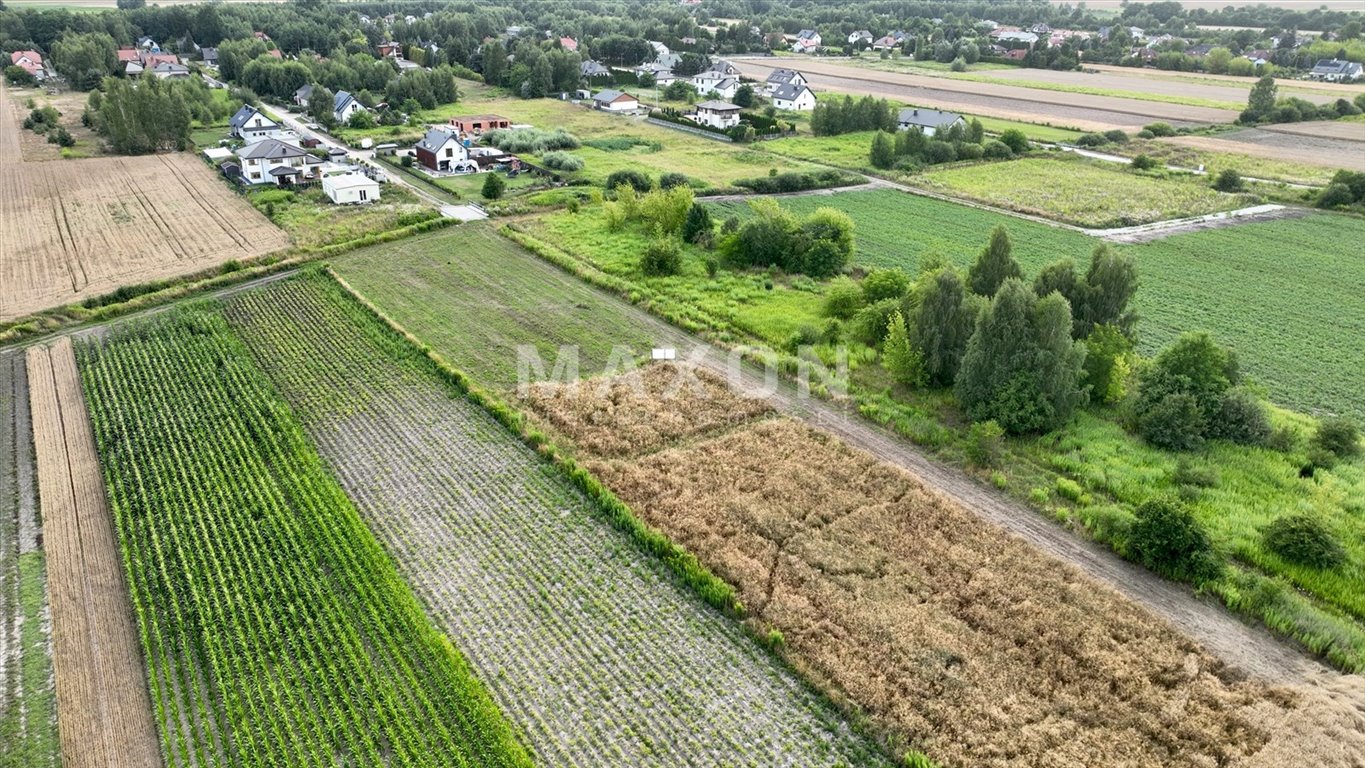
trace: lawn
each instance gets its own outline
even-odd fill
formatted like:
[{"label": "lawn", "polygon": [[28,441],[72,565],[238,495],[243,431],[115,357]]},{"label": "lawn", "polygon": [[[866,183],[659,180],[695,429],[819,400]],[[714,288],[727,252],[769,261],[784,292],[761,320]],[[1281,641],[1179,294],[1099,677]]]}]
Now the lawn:
[{"label": "lawn", "polygon": [[1225,169],[1232,169],[1247,177],[1310,185],[1327,185],[1335,171],[1329,168],[1228,152],[1201,150],[1171,141],[1158,139],[1136,139],[1124,144],[1106,146],[1104,151],[1131,157],[1145,154],[1166,164],[1191,169],[1202,167],[1212,176]]},{"label": "lawn", "polygon": [[1121,227],[1230,210],[1255,204],[1256,200],[1246,195],[1226,194],[1213,190],[1204,178],[1185,175],[1169,176],[1137,173],[1118,165],[1069,156],[1065,157],[1031,157],[1005,163],[989,163],[926,169],[914,182],[932,190],[948,193],[996,206],[1090,228]]},{"label": "lawn", "polygon": [[318,247],[345,242],[436,217],[435,211],[406,189],[393,184],[383,185],[380,201],[364,205],[334,205],[318,186],[302,190],[264,189],[247,191],[247,197],[254,206],[287,232],[295,246]]}]

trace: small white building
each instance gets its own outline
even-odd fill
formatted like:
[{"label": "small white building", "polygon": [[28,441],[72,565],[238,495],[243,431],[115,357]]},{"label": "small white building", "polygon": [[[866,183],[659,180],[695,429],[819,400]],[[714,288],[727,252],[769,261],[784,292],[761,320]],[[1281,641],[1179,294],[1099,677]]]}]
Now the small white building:
[{"label": "small white building", "polygon": [[322,180],[322,190],[334,204],[367,204],[380,200],[380,185],[375,181],[357,170],[324,176]]},{"label": "small white building", "polygon": [[346,124],[355,113],[366,110],[366,108],[347,91],[338,91],[334,96],[334,107],[333,111],[334,117],[338,123]]},{"label": "small white building", "polygon": [[925,136],[932,137],[939,133],[946,133],[956,125],[966,126],[966,121],[960,114],[931,109],[919,108],[905,108],[900,111],[898,118],[898,130],[920,129]]},{"label": "small white building", "polygon": [[816,96],[810,88],[803,84],[786,84],[778,87],[770,96],[772,105],[778,110],[795,111],[809,111],[814,109],[816,102]]},{"label": "small white building", "polygon": [[709,100],[696,105],[694,118],[697,123],[720,129],[729,129],[739,124],[741,117],[741,107],[732,103],[715,100]]},{"label": "small white building", "polygon": [[604,89],[593,96],[594,106],[599,109],[612,112],[632,112],[638,110],[640,105],[638,99],[625,92],[613,89]]}]

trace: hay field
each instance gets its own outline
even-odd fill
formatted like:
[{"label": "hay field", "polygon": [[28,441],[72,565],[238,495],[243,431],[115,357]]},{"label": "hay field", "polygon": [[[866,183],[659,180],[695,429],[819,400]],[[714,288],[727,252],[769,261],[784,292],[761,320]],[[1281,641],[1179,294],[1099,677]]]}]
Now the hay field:
[{"label": "hay field", "polygon": [[[1045,754],[1049,766],[1242,766],[1275,764],[1356,765],[1365,757],[1365,725],[1359,713],[1313,689],[1272,689],[1248,680],[1154,617],[1070,567],[1047,557],[942,498],[912,476],[821,432],[786,419],[765,419],[658,451],[588,462],[591,469],[639,515],[687,548],[738,589],[757,629],[779,631],[788,658],[828,690],[859,705],[878,725],[915,743],[943,765],[1026,766]],[[543,421],[570,424],[572,411],[609,411],[607,402],[533,401]],[[699,404],[687,396],[655,401],[660,418],[692,412]],[[578,439],[592,431],[567,427],[561,435]],[[579,387],[579,397],[594,397],[599,388]]]},{"label": "hay field", "polygon": [[0,321],[10,320],[50,307],[77,302],[114,291],[117,287],[203,271],[229,260],[251,258],[287,247],[286,236],[216,178],[210,168],[189,154],[174,154],[150,156],[37,163],[0,163]]},{"label": "hay field", "polygon": [[161,757],[120,555],[81,389],[70,339],[64,338],[50,348],[34,347],[27,354],[34,441],[49,578],[53,633],[53,653],[63,764],[69,768],[151,768],[161,765]]}]

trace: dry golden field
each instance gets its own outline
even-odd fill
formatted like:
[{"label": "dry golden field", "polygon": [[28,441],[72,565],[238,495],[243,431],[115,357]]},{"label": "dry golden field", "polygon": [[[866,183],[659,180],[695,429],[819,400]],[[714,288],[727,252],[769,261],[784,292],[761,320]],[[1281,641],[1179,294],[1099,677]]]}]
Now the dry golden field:
[{"label": "dry golden field", "polygon": [[668,431],[688,437],[659,451],[656,438],[642,435],[632,447],[606,442],[607,456],[591,457],[607,418],[620,411],[608,389],[590,385],[530,399],[540,421],[583,451],[589,468],[644,519],[676,540],[739,590],[755,630],[779,632],[788,658],[827,691],[866,712],[885,731],[903,738],[946,766],[1026,766],[1046,754],[1048,766],[1239,766],[1288,764],[1353,767],[1365,758],[1365,724],[1359,679],[1334,674],[1318,688],[1275,688],[1249,680],[1137,605],[940,496],[916,478],[831,436],[788,419],[743,420],[753,407],[709,388],[670,399],[637,400],[625,411],[632,422],[672,423],[705,412],[710,428]]},{"label": "dry golden field", "polygon": [[133,621],[124,574],[70,340],[64,338],[51,347],[32,347],[27,354],[33,432],[48,570],[53,632],[53,656],[62,756],[66,768],[152,768],[161,764],[160,747],[153,721],[139,641]]}]

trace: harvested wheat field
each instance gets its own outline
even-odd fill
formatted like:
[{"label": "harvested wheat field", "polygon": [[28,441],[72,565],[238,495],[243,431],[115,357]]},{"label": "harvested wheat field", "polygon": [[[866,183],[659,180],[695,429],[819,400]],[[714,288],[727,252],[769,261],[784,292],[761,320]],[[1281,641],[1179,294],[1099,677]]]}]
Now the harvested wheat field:
[{"label": "harvested wheat field", "polygon": [[45,308],[77,302],[114,291],[118,287],[207,270],[229,260],[247,259],[284,248],[288,243],[285,234],[215,178],[207,165],[187,154],[165,155],[39,163],[0,163],[0,321],[11,320]]},{"label": "harvested wheat field", "polygon": [[[879,725],[947,766],[1033,766],[1042,754],[1048,766],[1227,766],[1282,765],[1358,766],[1365,757],[1365,718],[1350,705],[1310,690],[1274,688],[1247,679],[1136,605],[939,496],[915,478],[824,433],[787,419],[760,419],[660,452],[646,439],[633,457],[613,445],[612,457],[588,460],[589,468],[649,523],[668,534],[738,589],[756,630],[781,632],[788,657],[822,687],[866,711]],[[542,391],[530,401],[541,418],[585,451],[602,426],[573,414],[612,412],[610,403],[590,400],[605,390],[586,385],[577,390],[578,402]],[[751,407],[738,401],[699,404],[687,394],[655,401],[653,410],[664,423],[699,410],[741,418]],[[1344,699],[1362,690],[1355,678],[1336,675]]]},{"label": "harvested wheat field", "polygon": [[58,725],[65,768],[147,768],[162,764],[138,639],[134,625],[120,557],[70,340],[65,338],[49,348],[30,348],[27,359],[34,442],[48,569],[53,631],[53,661],[58,702]]}]

